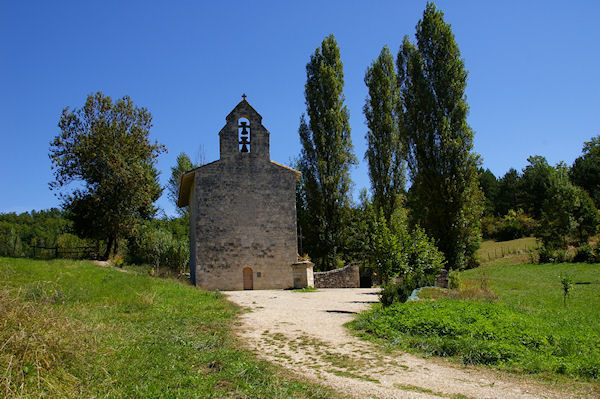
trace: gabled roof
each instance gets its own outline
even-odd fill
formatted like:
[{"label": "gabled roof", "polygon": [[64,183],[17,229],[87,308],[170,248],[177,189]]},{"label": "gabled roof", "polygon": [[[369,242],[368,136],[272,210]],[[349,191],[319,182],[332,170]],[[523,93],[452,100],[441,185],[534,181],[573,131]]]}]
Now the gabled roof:
[{"label": "gabled roof", "polygon": [[[190,193],[194,180],[195,172],[202,168],[220,161],[218,160],[209,163],[201,166],[186,172],[181,175],[178,196],[177,206],[180,207],[188,206],[189,204]],[[301,172],[297,170],[274,161],[270,161],[270,163],[278,167],[285,169],[294,173],[297,181],[301,176]]]},{"label": "gabled roof", "polygon": [[260,121],[262,121],[262,116],[244,99],[239,102],[227,116],[226,119],[228,122],[235,114],[240,112],[254,114],[248,116],[251,120],[256,118]]},{"label": "gabled roof", "polygon": [[220,160],[215,160],[215,161],[205,164],[193,169],[183,173],[180,178],[180,181],[178,195],[177,206],[180,207],[189,206],[189,198],[190,190],[192,186],[194,180],[195,172],[199,169],[204,167],[215,163]]}]

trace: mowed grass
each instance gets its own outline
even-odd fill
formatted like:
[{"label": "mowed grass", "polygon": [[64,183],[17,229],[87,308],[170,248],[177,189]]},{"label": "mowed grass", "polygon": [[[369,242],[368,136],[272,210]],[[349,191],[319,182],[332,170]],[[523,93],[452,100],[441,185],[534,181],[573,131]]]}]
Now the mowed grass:
[{"label": "mowed grass", "polygon": [[[427,355],[452,357],[466,364],[484,364],[512,371],[552,376],[563,375],[586,381],[598,382],[600,378],[600,264],[558,264],[542,265],[520,264],[486,265],[482,274],[480,267],[460,273],[468,286],[480,285],[482,277],[498,298],[494,303],[488,296],[482,301],[444,298],[397,304],[385,309],[378,306],[358,317],[350,326],[364,335],[386,345]],[[582,284],[575,284],[567,301],[567,307],[563,306],[563,293],[559,275],[571,275],[574,281]]]},{"label": "mowed grass", "polygon": [[248,398],[330,398],[334,393],[321,387],[297,381],[265,362],[257,360],[233,335],[231,330],[239,310],[216,293],[206,292],[177,281],[154,278],[135,272],[121,272],[115,269],[96,266],[88,262],[64,260],[47,261],[0,258],[0,397],[78,397],[201,398],[225,397]]},{"label": "mowed grass", "polygon": [[527,237],[508,241],[501,241],[487,240],[482,242],[481,246],[477,252],[477,259],[481,262],[488,262],[502,257],[519,253],[527,253],[528,250],[535,249],[539,246],[535,237]]}]

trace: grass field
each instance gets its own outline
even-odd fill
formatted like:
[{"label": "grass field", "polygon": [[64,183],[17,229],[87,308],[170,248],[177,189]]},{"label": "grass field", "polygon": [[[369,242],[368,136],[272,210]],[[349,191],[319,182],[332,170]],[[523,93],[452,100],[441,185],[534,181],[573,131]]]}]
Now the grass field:
[{"label": "grass field", "polygon": [[216,293],[209,293],[176,281],[153,278],[134,271],[122,272],[116,269],[95,266],[91,263],[65,260],[45,261],[0,258],[0,397],[70,397],[211,398],[215,397],[264,398],[318,398],[331,397],[333,393],[323,388],[294,380],[265,362],[259,361],[233,337],[231,330],[239,310]]},{"label": "grass field", "polygon": [[491,240],[483,241],[480,248],[477,252],[477,257],[480,262],[486,263],[510,255],[521,253],[526,254],[528,250],[537,248],[538,244],[535,237],[527,237],[508,241],[497,241]]},{"label": "grass field", "polygon": [[[482,301],[443,298],[396,304],[386,309],[378,307],[359,316],[350,326],[365,336],[387,345],[428,355],[452,357],[467,364],[485,364],[513,371],[549,375],[564,375],[596,383],[600,378],[600,264],[551,264],[547,265],[511,264],[502,260],[496,264],[486,265],[482,274],[481,267],[460,273],[469,287],[481,284],[489,286],[498,299],[490,302],[490,295]],[[565,308],[560,280],[561,275],[570,275],[575,282]]]}]

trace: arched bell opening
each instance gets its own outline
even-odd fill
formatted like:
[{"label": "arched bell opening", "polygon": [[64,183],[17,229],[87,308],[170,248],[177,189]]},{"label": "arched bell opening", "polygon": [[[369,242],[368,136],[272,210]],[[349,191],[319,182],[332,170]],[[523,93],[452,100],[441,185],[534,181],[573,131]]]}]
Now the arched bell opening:
[{"label": "arched bell opening", "polygon": [[243,117],[238,120],[238,131],[239,147],[239,151],[243,153],[249,153],[251,150],[251,129],[249,120],[245,117]]},{"label": "arched bell opening", "polygon": [[253,290],[253,272],[252,268],[246,266],[243,270],[243,289],[246,290]]}]

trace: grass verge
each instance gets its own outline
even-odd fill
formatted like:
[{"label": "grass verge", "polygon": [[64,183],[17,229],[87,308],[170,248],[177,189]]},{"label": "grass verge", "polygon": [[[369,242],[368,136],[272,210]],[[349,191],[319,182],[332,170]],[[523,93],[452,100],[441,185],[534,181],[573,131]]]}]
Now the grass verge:
[{"label": "grass verge", "polygon": [[122,273],[110,268],[97,267],[90,263],[64,260],[46,261],[0,258],[0,397],[142,397],[146,398],[195,397],[325,398],[335,395],[327,389],[295,380],[267,363],[256,359],[250,352],[243,350],[230,329],[239,310],[216,293],[206,292],[176,281],[152,278],[135,272]]},{"label": "grass verge", "polygon": [[[429,355],[454,357],[467,364],[483,364],[505,369],[530,373],[548,373],[552,375],[564,375],[594,382],[600,380],[600,310],[600,266],[587,264],[537,265],[522,264],[516,265],[486,265],[486,277],[491,289],[499,296],[496,302],[469,301],[449,298],[439,298],[434,301],[421,301],[396,304],[386,309],[377,306],[361,315],[349,324],[351,328],[390,346]],[[559,276],[567,273],[575,279],[576,283],[564,308]],[[476,281],[481,275],[480,270],[474,269],[461,273],[464,280]]]}]

